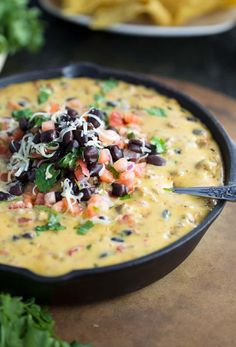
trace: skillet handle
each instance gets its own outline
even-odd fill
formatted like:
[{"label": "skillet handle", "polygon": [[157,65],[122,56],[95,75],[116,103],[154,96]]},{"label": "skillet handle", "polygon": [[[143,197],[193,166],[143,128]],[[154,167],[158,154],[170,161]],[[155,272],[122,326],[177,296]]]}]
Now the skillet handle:
[{"label": "skillet handle", "polygon": [[236,183],[236,143],[232,141],[232,156],[231,154],[232,159],[231,168],[232,172],[230,180],[230,183],[228,184],[232,184],[235,185]]}]

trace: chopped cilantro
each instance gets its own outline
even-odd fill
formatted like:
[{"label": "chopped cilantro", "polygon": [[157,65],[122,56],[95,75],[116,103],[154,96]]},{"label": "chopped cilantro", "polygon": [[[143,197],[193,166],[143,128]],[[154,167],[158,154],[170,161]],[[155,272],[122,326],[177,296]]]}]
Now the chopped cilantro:
[{"label": "chopped cilantro", "polygon": [[96,103],[100,103],[105,101],[105,97],[101,94],[95,94],[94,97],[94,101],[95,99]]},{"label": "chopped cilantro", "polygon": [[41,205],[35,205],[34,208],[35,208],[42,211],[52,214],[57,215],[58,213],[57,211],[47,206]]},{"label": "chopped cilantro", "polygon": [[127,134],[127,138],[130,139],[134,139],[136,137],[134,133],[135,132],[130,132]]},{"label": "chopped cilantro", "polygon": [[45,231],[58,231],[66,229],[64,225],[63,227],[58,220],[58,216],[53,213],[49,213],[48,219],[48,223],[47,223],[44,225],[40,226],[36,226],[35,229],[35,230],[37,233],[38,234]]},{"label": "chopped cilantro", "polygon": [[127,200],[131,198],[131,195],[129,194],[127,194],[125,195],[121,197],[120,196],[120,200]]},{"label": "chopped cilantro", "polygon": [[167,114],[165,109],[158,107],[152,107],[148,109],[145,109],[145,110],[149,115],[159,117],[167,117]]},{"label": "chopped cilantro", "polygon": [[63,169],[70,168],[74,168],[76,164],[76,160],[77,160],[79,155],[79,151],[78,150],[74,150],[74,151],[67,154],[62,158],[60,159],[59,163],[60,167],[65,168]]},{"label": "chopped cilantro", "polygon": [[83,235],[87,234],[87,233],[94,225],[95,224],[91,221],[90,220],[86,221],[86,222],[75,227],[76,231],[77,234],[79,235]]},{"label": "chopped cilantro", "polygon": [[90,347],[92,346],[81,344],[77,342],[68,343],[57,338],[56,338],[53,330],[54,322],[49,313],[36,304],[35,304],[33,300],[23,302],[21,297],[12,297],[7,294],[0,294],[0,346],[3,347],[47,347]]},{"label": "chopped cilantro", "polygon": [[118,86],[118,81],[114,79],[108,79],[110,80],[106,80],[102,82],[101,87],[103,93],[105,94],[107,93]]},{"label": "chopped cilantro", "polygon": [[108,165],[108,168],[112,174],[115,179],[118,179],[120,174],[119,174],[118,170],[117,172],[116,170],[112,165]]},{"label": "chopped cilantro", "polygon": [[46,102],[48,100],[52,93],[52,89],[47,87],[44,87],[44,86],[40,88],[38,98],[38,104],[42,104]]},{"label": "chopped cilantro", "polygon": [[156,147],[156,149],[157,153],[164,153],[168,150],[167,149],[166,141],[162,139],[157,136],[153,136],[151,139],[151,144],[155,145]]},{"label": "chopped cilantro", "polygon": [[33,111],[31,109],[27,108],[23,109],[21,109],[13,111],[12,113],[12,117],[16,119],[17,121],[21,121],[19,120],[23,118],[31,119],[29,118],[33,115]]},{"label": "chopped cilantro", "polygon": [[[36,176],[35,183],[38,188],[40,192],[44,193],[50,190],[56,182],[57,180],[58,175],[60,174],[60,170],[57,170],[55,169],[53,164],[49,164],[45,163],[40,166],[40,167],[36,169]],[[50,178],[46,179],[46,174],[47,168],[48,169],[48,173],[49,173],[53,176]],[[48,167],[50,166],[49,170],[48,168]]]},{"label": "chopped cilantro", "polygon": [[174,191],[173,188],[163,188],[163,190],[169,192],[173,192]]},{"label": "chopped cilantro", "polygon": [[50,116],[47,114],[39,114],[41,115],[36,115],[34,118],[33,116],[31,121],[35,127],[41,127],[42,123],[46,121],[50,120]]}]

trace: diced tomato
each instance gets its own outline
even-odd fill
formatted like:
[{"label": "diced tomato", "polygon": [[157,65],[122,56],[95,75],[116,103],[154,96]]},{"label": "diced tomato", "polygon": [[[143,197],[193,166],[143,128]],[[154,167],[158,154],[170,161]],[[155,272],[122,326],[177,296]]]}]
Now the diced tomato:
[{"label": "diced tomato", "polygon": [[16,140],[21,140],[24,135],[23,129],[22,131],[20,128],[16,128],[13,133],[11,137],[11,139]]},{"label": "diced tomato", "polygon": [[7,182],[8,180],[8,173],[1,173],[0,176],[0,180],[4,182]]},{"label": "diced tomato", "polygon": [[25,204],[24,201],[20,200],[22,201],[14,201],[10,203],[9,208],[10,209],[18,209],[31,208],[33,207],[32,204]]},{"label": "diced tomato", "polygon": [[125,123],[123,123],[123,119],[122,114],[116,111],[115,111],[111,112],[111,113],[109,117],[109,125],[112,126],[116,127],[117,126],[121,126]]},{"label": "diced tomato", "polygon": [[21,217],[19,219],[18,217],[18,221],[17,219],[18,223],[22,224],[27,223],[33,220],[31,218]]},{"label": "diced tomato", "polygon": [[63,201],[61,201],[63,200],[59,201],[54,204],[53,205],[52,207],[55,211],[60,212],[64,212],[65,210],[65,206]]},{"label": "diced tomato", "polygon": [[123,119],[126,124],[139,124],[140,122],[140,117],[137,116],[131,113],[127,113],[123,115]]},{"label": "diced tomato", "polygon": [[81,214],[83,210],[83,207],[76,202],[76,203],[73,202],[72,206],[69,205],[67,200],[66,198],[62,198],[64,199],[62,200],[67,211],[68,210],[73,216],[77,216]]},{"label": "diced tomato", "polygon": [[44,205],[45,203],[45,194],[43,193],[38,193],[36,196],[35,205]]},{"label": "diced tomato", "polygon": [[110,183],[114,182],[114,178],[112,174],[109,170],[105,169],[104,169],[102,173],[99,177],[101,181],[106,183]]},{"label": "diced tomato", "polygon": [[49,120],[50,121],[46,121],[42,123],[42,131],[54,130],[55,128],[55,123],[53,121]]},{"label": "diced tomato", "polygon": [[60,107],[60,105],[56,103],[51,103],[49,112],[52,113],[54,113],[58,111]]},{"label": "diced tomato", "polygon": [[67,253],[70,257],[71,256],[81,250],[81,246],[78,246],[74,247],[68,250]]},{"label": "diced tomato", "polygon": [[119,178],[118,183],[125,184],[131,191],[134,187],[134,185],[135,175],[133,171],[128,171],[121,173]]},{"label": "diced tomato", "polygon": [[22,108],[22,106],[18,104],[18,103],[13,101],[9,101],[7,107],[11,110],[18,110]]},{"label": "diced tomato", "polygon": [[126,248],[122,245],[120,245],[116,247],[117,252],[122,253],[124,250]]},{"label": "diced tomato", "polygon": [[48,206],[50,206],[56,203],[56,199],[55,192],[48,192],[50,193],[46,193],[44,197],[45,204]]},{"label": "diced tomato", "polygon": [[88,169],[86,163],[84,162],[80,159],[79,159],[76,164],[77,164],[78,167],[77,167],[75,171],[75,176],[76,174],[76,170],[79,169],[80,171],[80,173],[78,170],[78,174],[79,176],[81,171],[82,173],[83,175],[89,177],[90,174]]},{"label": "diced tomato", "polygon": [[136,164],[134,168],[134,172],[136,177],[140,177],[142,176],[144,172],[146,167],[146,163],[138,163],[140,164]]},{"label": "diced tomato", "polygon": [[111,156],[110,151],[107,149],[103,149],[100,151],[100,155],[99,158],[98,163],[103,164],[110,162]]}]

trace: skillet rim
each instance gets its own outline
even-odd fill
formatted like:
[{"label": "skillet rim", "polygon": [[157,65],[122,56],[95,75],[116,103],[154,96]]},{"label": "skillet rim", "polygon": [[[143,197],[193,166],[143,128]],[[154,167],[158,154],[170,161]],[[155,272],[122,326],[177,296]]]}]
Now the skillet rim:
[{"label": "skillet rim", "polygon": [[[153,78],[146,75],[123,70],[104,67],[93,63],[81,62],[60,67],[33,71],[16,74],[6,77],[0,79],[0,89],[10,84],[31,81],[39,79],[45,79],[65,77],[75,77],[110,78],[114,77],[119,80],[123,80],[129,83],[140,84],[150,88],[154,88],[159,93],[165,95],[170,98],[175,98],[180,104],[185,103],[206,116],[206,123],[209,119],[212,125],[219,131],[225,143],[228,152],[230,165],[228,169],[229,173],[226,182],[228,184],[236,181],[236,146],[233,142],[220,122],[215,118],[213,114],[197,101],[186,94],[166,85],[162,82],[158,81]],[[46,276],[38,274],[26,268],[13,266],[0,263],[0,277],[2,272],[6,272],[27,278],[35,282],[42,284],[58,284],[80,278],[112,272],[118,272],[133,267],[139,266],[172,252],[179,247],[209,228],[210,226],[222,211],[225,205],[225,201],[220,201],[200,224],[181,238],[161,249],[140,257],[136,258],[132,260],[112,265],[93,268],[73,270],[67,273],[57,276]],[[225,166],[225,159],[222,152],[222,145],[218,140],[217,143],[221,151],[223,161]],[[189,107],[183,106],[187,109]],[[99,76],[93,76],[94,74]]]}]

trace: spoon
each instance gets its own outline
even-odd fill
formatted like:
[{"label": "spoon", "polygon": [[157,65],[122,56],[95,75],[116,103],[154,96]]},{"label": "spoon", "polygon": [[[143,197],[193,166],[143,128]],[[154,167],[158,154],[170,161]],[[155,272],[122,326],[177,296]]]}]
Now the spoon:
[{"label": "spoon", "polygon": [[187,194],[191,195],[204,197],[221,200],[236,202],[236,185],[229,185],[227,186],[222,186],[216,187],[218,186],[208,187],[179,187],[181,188],[175,187],[172,189],[172,191],[179,194]]}]

